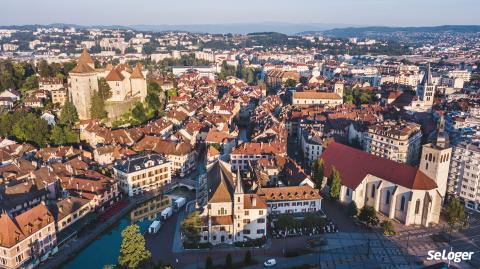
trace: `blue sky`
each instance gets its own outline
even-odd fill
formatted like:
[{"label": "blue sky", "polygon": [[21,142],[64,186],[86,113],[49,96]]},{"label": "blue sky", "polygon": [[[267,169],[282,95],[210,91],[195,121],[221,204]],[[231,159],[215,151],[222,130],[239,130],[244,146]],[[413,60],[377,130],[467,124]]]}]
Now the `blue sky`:
[{"label": "blue sky", "polygon": [[368,25],[410,26],[454,24],[480,24],[480,0],[323,0],[172,0],[37,0],[3,0],[0,6],[0,25],[25,24],[72,23],[86,25],[108,25],[117,24],[121,25],[144,24],[215,24],[238,23],[279,22],[302,23],[322,23]]}]

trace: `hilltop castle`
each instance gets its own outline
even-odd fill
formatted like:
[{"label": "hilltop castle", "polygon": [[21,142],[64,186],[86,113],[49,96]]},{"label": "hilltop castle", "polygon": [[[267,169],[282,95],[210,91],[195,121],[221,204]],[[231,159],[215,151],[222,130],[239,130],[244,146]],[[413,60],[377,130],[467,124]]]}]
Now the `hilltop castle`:
[{"label": "hilltop castle", "polygon": [[147,94],[146,73],[139,63],[132,69],[128,64],[120,64],[114,67],[111,63],[104,69],[96,69],[94,65],[94,61],[85,48],[78,60],[75,68],[69,73],[70,95],[71,99],[77,110],[80,119],[90,119],[91,98],[94,92],[99,89],[98,80],[101,78],[105,78],[111,90],[112,96],[106,101],[106,108],[109,118],[113,118],[124,112],[125,109],[129,108],[137,101],[144,101]]}]

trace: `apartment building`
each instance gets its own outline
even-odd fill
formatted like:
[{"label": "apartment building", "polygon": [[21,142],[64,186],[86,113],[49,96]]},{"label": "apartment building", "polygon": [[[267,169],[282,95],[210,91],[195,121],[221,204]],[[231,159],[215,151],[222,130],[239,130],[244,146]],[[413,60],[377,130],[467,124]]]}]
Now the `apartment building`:
[{"label": "apartment building", "polygon": [[138,155],[134,155],[119,161],[114,166],[114,174],[119,183],[120,189],[129,196],[132,196],[140,194],[146,191],[152,191],[161,189],[165,185],[171,183],[171,162],[167,161],[165,158],[158,154],[140,154]]},{"label": "apartment building", "polygon": [[6,268],[10,269],[19,268],[29,268],[39,263],[40,259],[44,258],[56,245],[56,234],[54,218],[45,205],[42,203],[15,217],[11,217],[4,211],[0,216],[0,268]]},{"label": "apartment building", "polygon": [[307,185],[303,186],[292,186],[268,188],[258,188],[257,194],[265,200],[268,207],[268,214],[285,214],[315,212],[321,211],[321,197],[318,189],[315,189]]},{"label": "apartment building", "polygon": [[369,126],[367,133],[364,136],[363,144],[364,150],[378,156],[402,163],[414,164],[418,163],[422,134],[420,125],[411,122],[399,121],[386,121]]},{"label": "apartment building", "polygon": [[475,144],[471,144],[463,142],[453,147],[448,180],[448,193],[451,195],[457,196],[464,200],[466,207],[475,210],[480,211],[480,189],[479,185],[480,181],[480,146]]}]

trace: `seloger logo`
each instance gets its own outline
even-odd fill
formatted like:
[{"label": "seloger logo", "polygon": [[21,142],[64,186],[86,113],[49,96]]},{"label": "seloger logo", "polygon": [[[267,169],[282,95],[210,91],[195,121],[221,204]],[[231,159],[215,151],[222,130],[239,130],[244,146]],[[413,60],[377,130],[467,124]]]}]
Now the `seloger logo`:
[{"label": "seloger logo", "polygon": [[428,250],[428,255],[427,260],[437,260],[435,261],[444,260],[457,262],[471,260],[472,256],[475,252],[455,252],[451,251],[447,253],[446,249],[441,252],[430,250],[429,252]]}]

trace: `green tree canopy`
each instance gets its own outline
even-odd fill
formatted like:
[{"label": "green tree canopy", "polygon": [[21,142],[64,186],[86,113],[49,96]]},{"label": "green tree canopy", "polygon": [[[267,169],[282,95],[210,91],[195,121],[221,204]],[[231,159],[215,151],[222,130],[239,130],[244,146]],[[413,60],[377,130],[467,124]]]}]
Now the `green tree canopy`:
[{"label": "green tree canopy", "polygon": [[358,213],[358,209],[356,203],[353,201],[349,203],[346,208],[346,212],[348,216],[352,217],[357,215]]},{"label": "green tree canopy", "polygon": [[294,79],[289,78],[289,79],[286,80],[284,84],[285,87],[288,88],[292,88],[296,86],[297,85],[297,81]]},{"label": "green tree canopy", "polygon": [[133,224],[126,227],[122,232],[122,241],[120,250],[120,254],[118,260],[119,265],[130,269],[134,269],[141,268],[149,261],[151,257],[151,253],[146,249],[145,244],[145,239],[141,233],[138,225]]},{"label": "green tree canopy", "polygon": [[200,218],[198,212],[194,212],[189,215],[182,221],[181,227],[182,235],[183,233],[185,239],[185,243],[194,246],[198,246],[198,245],[200,241],[201,223]]},{"label": "green tree canopy", "polygon": [[101,95],[100,91],[95,91],[91,98],[91,105],[90,110],[91,118],[100,120],[105,118],[107,117],[107,113],[105,109],[105,102]]},{"label": "green tree canopy", "polygon": [[377,216],[376,217],[376,212],[374,208],[370,206],[363,206],[365,207],[361,208],[358,218],[359,220],[364,222],[369,226],[377,226],[379,222],[379,220]]},{"label": "green tree canopy", "polygon": [[52,128],[51,135],[50,139],[54,145],[64,145],[76,143],[79,141],[77,133],[76,133],[67,126],[56,125]]},{"label": "green tree canopy", "polygon": [[319,158],[313,162],[312,167],[312,179],[315,184],[316,188],[320,190],[322,189],[323,182],[324,176],[324,163],[323,159]]},{"label": "green tree canopy", "polygon": [[60,117],[59,122],[64,125],[72,126],[73,125],[79,120],[77,111],[73,103],[69,100],[67,100],[62,108],[60,113]]},{"label": "green tree canopy", "polygon": [[331,199],[338,200],[340,195],[341,186],[340,181],[340,174],[338,170],[334,167],[332,167],[332,171],[329,179],[330,183],[330,192],[329,190],[330,197]]},{"label": "green tree canopy", "polygon": [[[11,130],[11,135],[15,136],[15,138],[21,141],[31,142],[37,146],[42,147],[46,146],[49,138],[49,130],[48,123],[35,114],[33,113],[22,113],[20,117],[17,118],[13,116],[14,123]],[[8,119],[7,124],[13,122]]]},{"label": "green tree canopy", "polygon": [[289,229],[293,228],[297,226],[297,221],[292,215],[288,214],[284,213],[286,214],[281,214],[279,215],[276,223],[275,224],[276,227],[280,229]]},{"label": "green tree canopy", "polygon": [[105,101],[112,97],[112,92],[110,87],[107,82],[105,78],[100,78],[98,81],[98,90],[100,95],[104,101]]},{"label": "green tree canopy", "polygon": [[448,202],[448,203],[445,208],[445,212],[444,210],[446,220],[449,225],[451,229],[453,229],[460,224],[463,224],[465,220],[465,209],[458,198],[454,197]]}]

